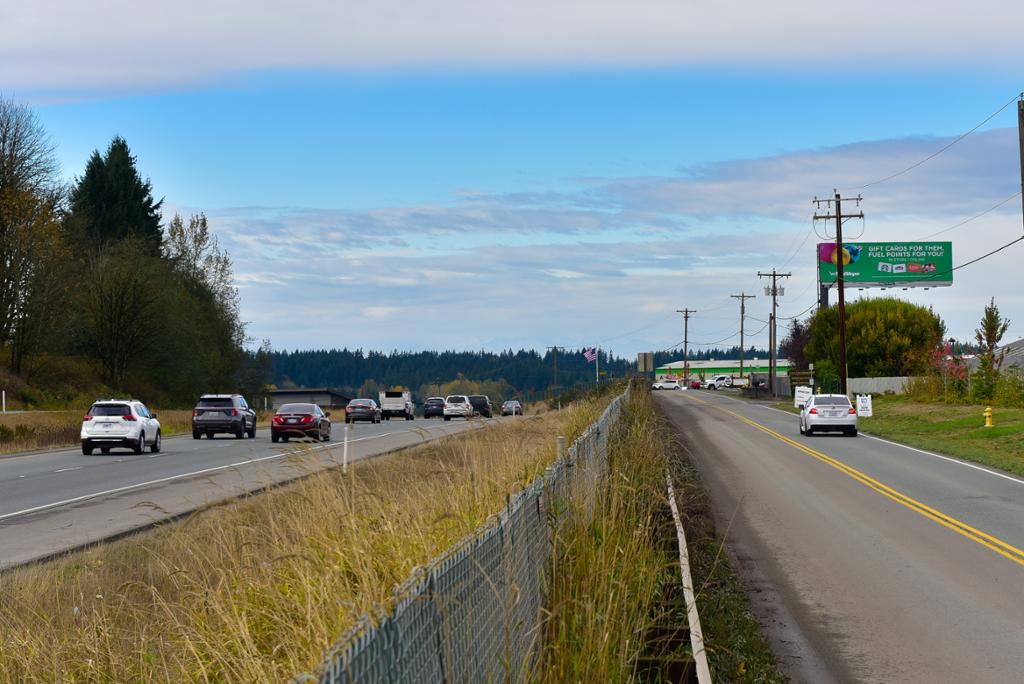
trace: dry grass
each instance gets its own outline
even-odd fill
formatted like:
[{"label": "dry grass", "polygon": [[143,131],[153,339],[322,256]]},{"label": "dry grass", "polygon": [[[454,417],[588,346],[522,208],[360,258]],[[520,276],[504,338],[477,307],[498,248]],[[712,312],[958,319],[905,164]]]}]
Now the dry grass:
[{"label": "dry grass", "polygon": [[183,522],[62,559],[5,573],[0,582],[0,682],[141,682],[162,681],[251,682],[284,681],[317,665],[326,647],[366,611],[389,600],[391,590],[419,566],[480,525],[503,504],[506,494],[522,486],[553,459],[556,434],[572,438],[594,419],[605,402],[589,401],[560,412],[498,425],[358,465],[346,477],[335,471],[319,473],[292,485],[198,514]]}]

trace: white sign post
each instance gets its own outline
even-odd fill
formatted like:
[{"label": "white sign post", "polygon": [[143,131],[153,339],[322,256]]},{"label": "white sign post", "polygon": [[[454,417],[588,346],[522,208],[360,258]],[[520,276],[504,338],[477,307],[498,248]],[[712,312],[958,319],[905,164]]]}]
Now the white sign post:
[{"label": "white sign post", "polygon": [[870,417],[873,415],[872,410],[872,399],[871,395],[856,395],[856,402],[857,414],[862,417]]},{"label": "white sign post", "polygon": [[347,473],[349,440],[349,433],[350,426],[347,422],[344,426],[343,456],[342,465],[342,472]]},{"label": "white sign post", "polygon": [[812,388],[808,386],[798,386],[795,388],[794,399],[794,408],[801,408],[812,395]]}]

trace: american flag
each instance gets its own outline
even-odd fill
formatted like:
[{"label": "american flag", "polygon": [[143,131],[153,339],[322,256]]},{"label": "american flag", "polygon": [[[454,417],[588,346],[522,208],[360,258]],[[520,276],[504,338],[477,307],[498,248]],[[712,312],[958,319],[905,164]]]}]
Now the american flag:
[{"label": "american flag", "polygon": [[584,349],[583,354],[588,362],[595,362],[597,358],[597,353],[594,348]]}]

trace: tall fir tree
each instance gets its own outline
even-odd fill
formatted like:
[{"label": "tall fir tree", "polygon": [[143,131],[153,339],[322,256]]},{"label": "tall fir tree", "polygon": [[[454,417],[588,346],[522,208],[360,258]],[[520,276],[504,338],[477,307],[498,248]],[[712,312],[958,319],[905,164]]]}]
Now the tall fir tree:
[{"label": "tall fir tree", "polygon": [[71,195],[71,208],[68,223],[72,232],[88,246],[98,247],[132,238],[144,243],[147,252],[155,256],[160,254],[162,237],[160,209],[164,200],[154,200],[150,181],[141,177],[126,141],[118,136],[113,139],[102,157],[97,149],[91,156],[82,177],[78,179]]}]

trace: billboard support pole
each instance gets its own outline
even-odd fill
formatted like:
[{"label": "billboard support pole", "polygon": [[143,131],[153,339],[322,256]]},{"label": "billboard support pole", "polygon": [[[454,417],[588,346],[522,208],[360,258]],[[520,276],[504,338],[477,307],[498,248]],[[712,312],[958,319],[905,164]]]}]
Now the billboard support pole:
[{"label": "billboard support pole", "polygon": [[[844,261],[843,253],[842,228],[843,220],[849,218],[864,218],[862,211],[855,214],[843,214],[841,204],[842,198],[837,189],[834,193],[834,199],[819,200],[815,198],[814,203],[819,206],[825,202],[829,207],[835,202],[835,214],[820,215],[815,213],[814,220],[821,220],[836,219],[836,249],[834,253],[837,269],[837,277],[836,281],[838,310],[839,364],[840,394],[848,394],[847,383],[847,360],[846,339]],[[862,199],[859,194],[856,198],[848,198],[856,202],[858,206]]]}]

